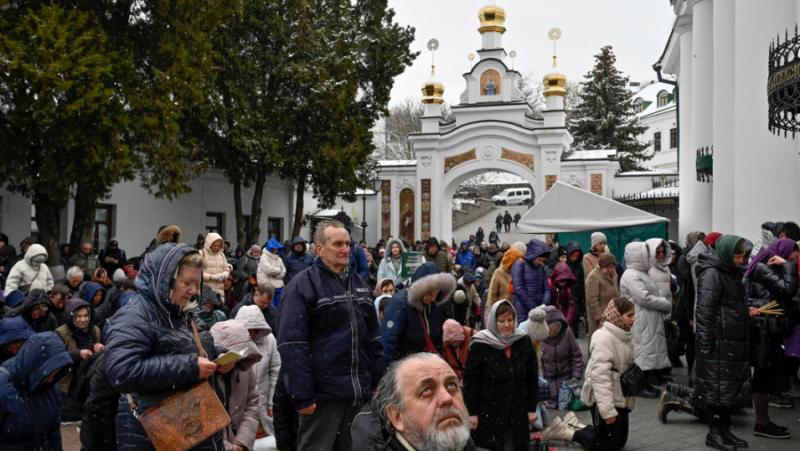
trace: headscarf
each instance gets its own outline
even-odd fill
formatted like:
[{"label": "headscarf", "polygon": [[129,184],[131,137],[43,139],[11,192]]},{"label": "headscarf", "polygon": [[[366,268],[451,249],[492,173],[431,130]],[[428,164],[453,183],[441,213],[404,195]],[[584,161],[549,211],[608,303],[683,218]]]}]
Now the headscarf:
[{"label": "headscarf", "polygon": [[687,252],[693,249],[703,232],[699,231],[692,231],[694,232],[689,232],[686,237],[686,245],[685,250],[686,248]]},{"label": "headscarf", "polygon": [[608,321],[621,329],[626,331],[630,331],[631,329],[624,321],[622,316],[616,306],[615,302],[613,300],[609,302],[603,313],[602,317],[604,321]]},{"label": "headscarf", "polygon": [[767,263],[765,262],[774,256],[779,256],[785,259],[788,259],[794,250],[798,248],[797,243],[790,239],[785,238],[775,240],[766,248],[762,248],[758,253],[751,261],[745,273],[745,277],[749,277],[757,265],[762,262]]},{"label": "headscarf", "polygon": [[512,307],[512,312],[514,315],[514,320],[516,325],[516,313],[513,309],[513,305],[507,300],[500,300],[493,305],[489,316],[489,320],[487,325],[487,329],[482,330],[473,337],[472,342],[482,343],[490,346],[495,349],[502,350],[513,345],[517,341],[527,336],[527,335],[520,332],[515,328],[511,336],[505,337],[501,335],[497,327],[497,312],[500,306],[506,304]]}]

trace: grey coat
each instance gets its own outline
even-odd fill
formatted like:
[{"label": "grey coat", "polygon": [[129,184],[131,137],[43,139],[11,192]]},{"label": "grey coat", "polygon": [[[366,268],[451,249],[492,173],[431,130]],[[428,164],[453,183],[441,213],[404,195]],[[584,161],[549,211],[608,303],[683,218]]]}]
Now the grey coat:
[{"label": "grey coat", "polygon": [[656,370],[670,367],[664,325],[664,320],[671,311],[672,307],[671,301],[665,297],[659,295],[658,289],[649,274],[650,266],[650,250],[646,243],[640,242],[628,243],[625,249],[625,259],[627,263],[627,269],[623,274],[620,281],[620,289],[621,295],[629,298],[636,305],[636,320],[632,328],[634,356],[634,360],[642,370]]}]

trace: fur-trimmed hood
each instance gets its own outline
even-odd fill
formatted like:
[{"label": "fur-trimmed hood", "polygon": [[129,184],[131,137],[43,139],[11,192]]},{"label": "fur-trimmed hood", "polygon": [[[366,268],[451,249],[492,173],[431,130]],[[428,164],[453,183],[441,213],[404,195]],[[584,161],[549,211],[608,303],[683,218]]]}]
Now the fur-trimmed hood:
[{"label": "fur-trimmed hood", "polygon": [[408,303],[420,311],[423,306],[422,298],[424,294],[433,291],[437,291],[438,295],[435,302],[440,303],[450,298],[456,287],[456,280],[451,274],[445,273],[439,273],[436,265],[432,262],[428,262],[419,267],[412,278],[413,282],[408,289]]}]

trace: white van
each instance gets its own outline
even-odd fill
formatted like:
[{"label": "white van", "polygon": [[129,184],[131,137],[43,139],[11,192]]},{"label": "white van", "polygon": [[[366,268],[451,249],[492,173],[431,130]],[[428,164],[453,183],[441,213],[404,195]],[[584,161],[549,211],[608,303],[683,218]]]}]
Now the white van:
[{"label": "white van", "polygon": [[528,188],[509,188],[496,195],[492,196],[492,202],[496,205],[512,205],[529,204],[531,201],[531,190]]}]

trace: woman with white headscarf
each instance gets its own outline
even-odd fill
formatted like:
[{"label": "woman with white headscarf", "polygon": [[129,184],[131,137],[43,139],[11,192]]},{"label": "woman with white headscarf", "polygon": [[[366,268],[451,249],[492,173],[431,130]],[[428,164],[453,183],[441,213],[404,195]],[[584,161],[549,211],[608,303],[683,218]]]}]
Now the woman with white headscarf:
[{"label": "woman with white headscarf", "polygon": [[507,300],[501,300],[492,306],[486,329],[479,332],[472,339],[464,375],[464,394],[467,407],[471,414],[470,421],[476,445],[493,450],[526,450],[529,439],[529,425],[535,422],[538,390],[538,370],[535,352],[529,336],[516,330],[516,315],[513,305]]}]

